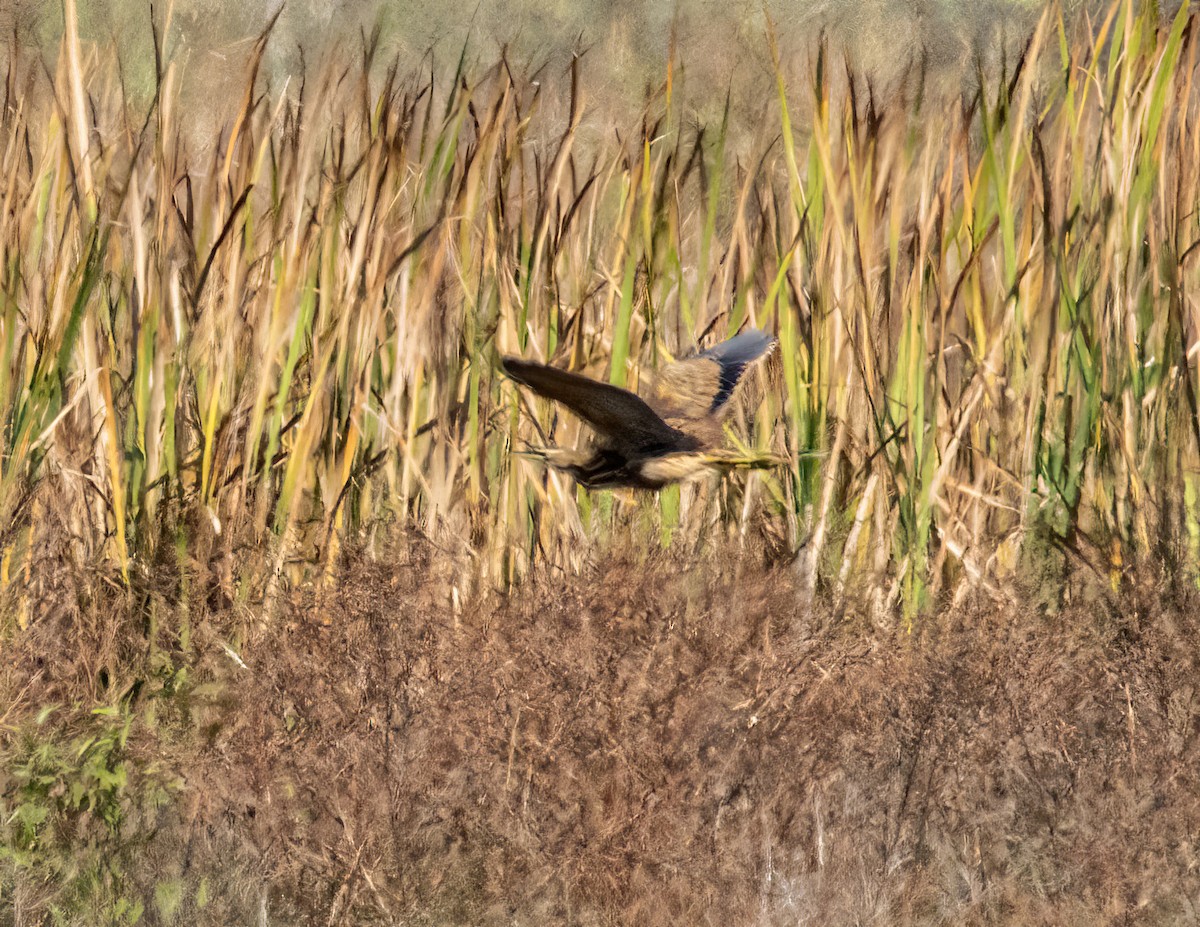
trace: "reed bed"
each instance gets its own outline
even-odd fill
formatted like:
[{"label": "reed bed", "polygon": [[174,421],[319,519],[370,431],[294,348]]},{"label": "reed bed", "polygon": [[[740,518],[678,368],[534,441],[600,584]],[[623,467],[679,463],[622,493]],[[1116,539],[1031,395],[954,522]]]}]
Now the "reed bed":
[{"label": "reed bed", "polygon": [[[106,563],[114,584],[187,583],[200,564],[233,601],[270,601],[291,584],[327,581],[348,537],[368,546],[397,531],[421,531],[456,563],[455,594],[513,583],[537,568],[577,571],[598,546],[737,544],[795,561],[800,596],[868,588],[879,610],[913,620],[935,599],[981,589],[1000,597],[1035,569],[1060,578],[1080,568],[1115,594],[1134,563],[1159,562],[1188,577],[1200,558],[1197,334],[1200,323],[1200,123],[1196,20],[1187,3],[1169,20],[1153,4],[1117,3],[1095,20],[1049,11],[1000,69],[979,70],[961,95],[929,92],[919,61],[900,86],[878,91],[818,39],[802,50],[763,42],[779,80],[760,139],[733,143],[724,122],[694,126],[675,92],[688,63],[670,60],[640,122],[597,130],[577,71],[528,73],[507,60],[446,75],[379,60],[373,41],[272,89],[258,75],[269,29],[250,53],[242,99],[230,102],[220,136],[201,140],[178,103],[180,77],[157,21],[154,100],[132,100],[109,53],[79,43],[69,0],[63,49],[50,69],[14,57],[6,81],[0,140],[0,584],[18,594],[22,623],[37,611],[36,579],[48,564]],[[729,440],[794,460],[788,468],[634,497],[585,492],[510,453],[528,440],[576,441],[579,426],[499,376],[497,354],[521,353],[634,387],[642,371],[749,325],[777,332],[780,350],[739,401]]]}]

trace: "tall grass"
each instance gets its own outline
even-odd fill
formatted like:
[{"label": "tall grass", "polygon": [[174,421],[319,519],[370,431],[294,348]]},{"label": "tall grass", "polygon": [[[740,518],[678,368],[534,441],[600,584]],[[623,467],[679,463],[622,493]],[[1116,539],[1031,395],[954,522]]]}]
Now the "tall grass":
[{"label": "tall grass", "polygon": [[[0,415],[0,579],[9,586],[33,575],[39,549],[112,565],[115,581],[137,585],[166,574],[184,583],[200,562],[228,595],[255,601],[305,577],[322,583],[346,538],[419,529],[460,561],[463,581],[507,585],[538,565],[577,570],[595,543],[697,544],[718,535],[795,556],[806,595],[864,580],[910,620],[934,597],[983,587],[998,595],[1019,571],[1085,567],[1115,590],[1138,557],[1194,571],[1200,550],[1196,341],[1200,317],[1200,115],[1194,82],[1198,37],[1188,4],[1163,25],[1153,4],[1117,3],[1096,23],[1047,12],[1018,56],[956,98],[926,96],[921,68],[883,97],[823,45],[788,53],[764,41],[779,79],[773,121],[751,161],[732,156],[726,124],[691,127],[671,89],[688,62],[671,61],[640,123],[591,134],[579,73],[524,75],[507,61],[441,76],[378,61],[367,36],[353,65],[338,57],[277,89],[257,80],[269,29],[250,53],[243,97],[231,102],[220,137],[200,140],[176,104],[180,78],[156,36],[157,94],[148,112],[128,102],[112,56],[76,41],[69,1],[66,40],[51,72],[15,58],[7,77],[0,141]],[[497,375],[497,352],[525,353],[633,387],[642,371],[746,324],[777,331],[781,349],[732,422],[731,439],[791,455],[790,469],[634,498],[584,492],[509,453],[538,434],[573,442],[578,425]]]}]

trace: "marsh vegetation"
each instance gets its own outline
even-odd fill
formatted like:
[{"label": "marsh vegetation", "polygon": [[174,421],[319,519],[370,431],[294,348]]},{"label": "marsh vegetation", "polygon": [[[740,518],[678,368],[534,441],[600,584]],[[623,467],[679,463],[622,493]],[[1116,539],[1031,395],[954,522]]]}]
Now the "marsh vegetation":
[{"label": "marsh vegetation", "polygon": [[[385,54],[370,30],[281,83],[263,78],[271,30],[244,46],[239,88],[191,121],[162,10],[153,22],[150,91],[134,88],[107,45],[82,40],[71,0],[57,59],[10,53],[0,133],[0,749],[5,757],[0,922],[466,923],[895,922],[1189,922],[1195,919],[1195,816],[1192,608],[1199,554],[1200,99],[1195,16],[1126,1],[1091,14],[1050,8],[960,83],[943,79],[917,54],[884,83],[819,36],[781,35],[764,19],[757,58],[770,90],[748,121],[729,98],[703,120],[685,90],[693,64],[669,48],[638,116],[598,124],[581,62],[530,69],[509,54],[457,56],[446,69]],[[786,458],[787,465],[630,497],[586,490],[513,454],[526,443],[573,445],[579,426],[499,375],[499,354],[526,355],[634,388],[649,370],[752,325],[776,334],[780,347],[737,399],[726,438],[742,452]]]}]

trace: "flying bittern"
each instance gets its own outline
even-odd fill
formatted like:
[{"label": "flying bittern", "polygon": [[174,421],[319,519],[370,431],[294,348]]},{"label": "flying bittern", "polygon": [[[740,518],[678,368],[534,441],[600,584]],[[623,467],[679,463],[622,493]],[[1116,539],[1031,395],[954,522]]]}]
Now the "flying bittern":
[{"label": "flying bittern", "polygon": [[721,448],[723,414],[746,367],[774,347],[775,339],[762,331],[748,330],[725,342],[667,366],[655,378],[652,390],[646,401],[628,390],[556,368],[511,357],[502,358],[502,368],[510,378],[547,398],[560,402],[590,426],[593,436],[589,449],[531,448],[526,454],[542,459],[588,488],[628,487],[654,489],[713,470],[770,467],[783,462],[776,457],[737,454]]}]

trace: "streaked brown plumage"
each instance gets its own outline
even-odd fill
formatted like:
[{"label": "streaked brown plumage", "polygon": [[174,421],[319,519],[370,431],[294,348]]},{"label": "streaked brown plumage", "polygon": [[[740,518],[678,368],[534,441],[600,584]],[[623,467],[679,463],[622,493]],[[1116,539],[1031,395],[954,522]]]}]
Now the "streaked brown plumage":
[{"label": "streaked brown plumage", "polygon": [[719,345],[669,365],[656,376],[646,400],[627,390],[550,366],[506,356],[501,363],[507,376],[545,397],[562,403],[591,427],[594,437],[588,450],[580,451],[558,448],[531,449],[528,453],[573,476],[579,483],[590,488],[619,487],[655,489],[712,469],[773,466],[781,461],[774,457],[740,455],[721,449],[722,419],[738,381],[748,365],[768,352],[776,342],[769,334],[751,329]]}]

